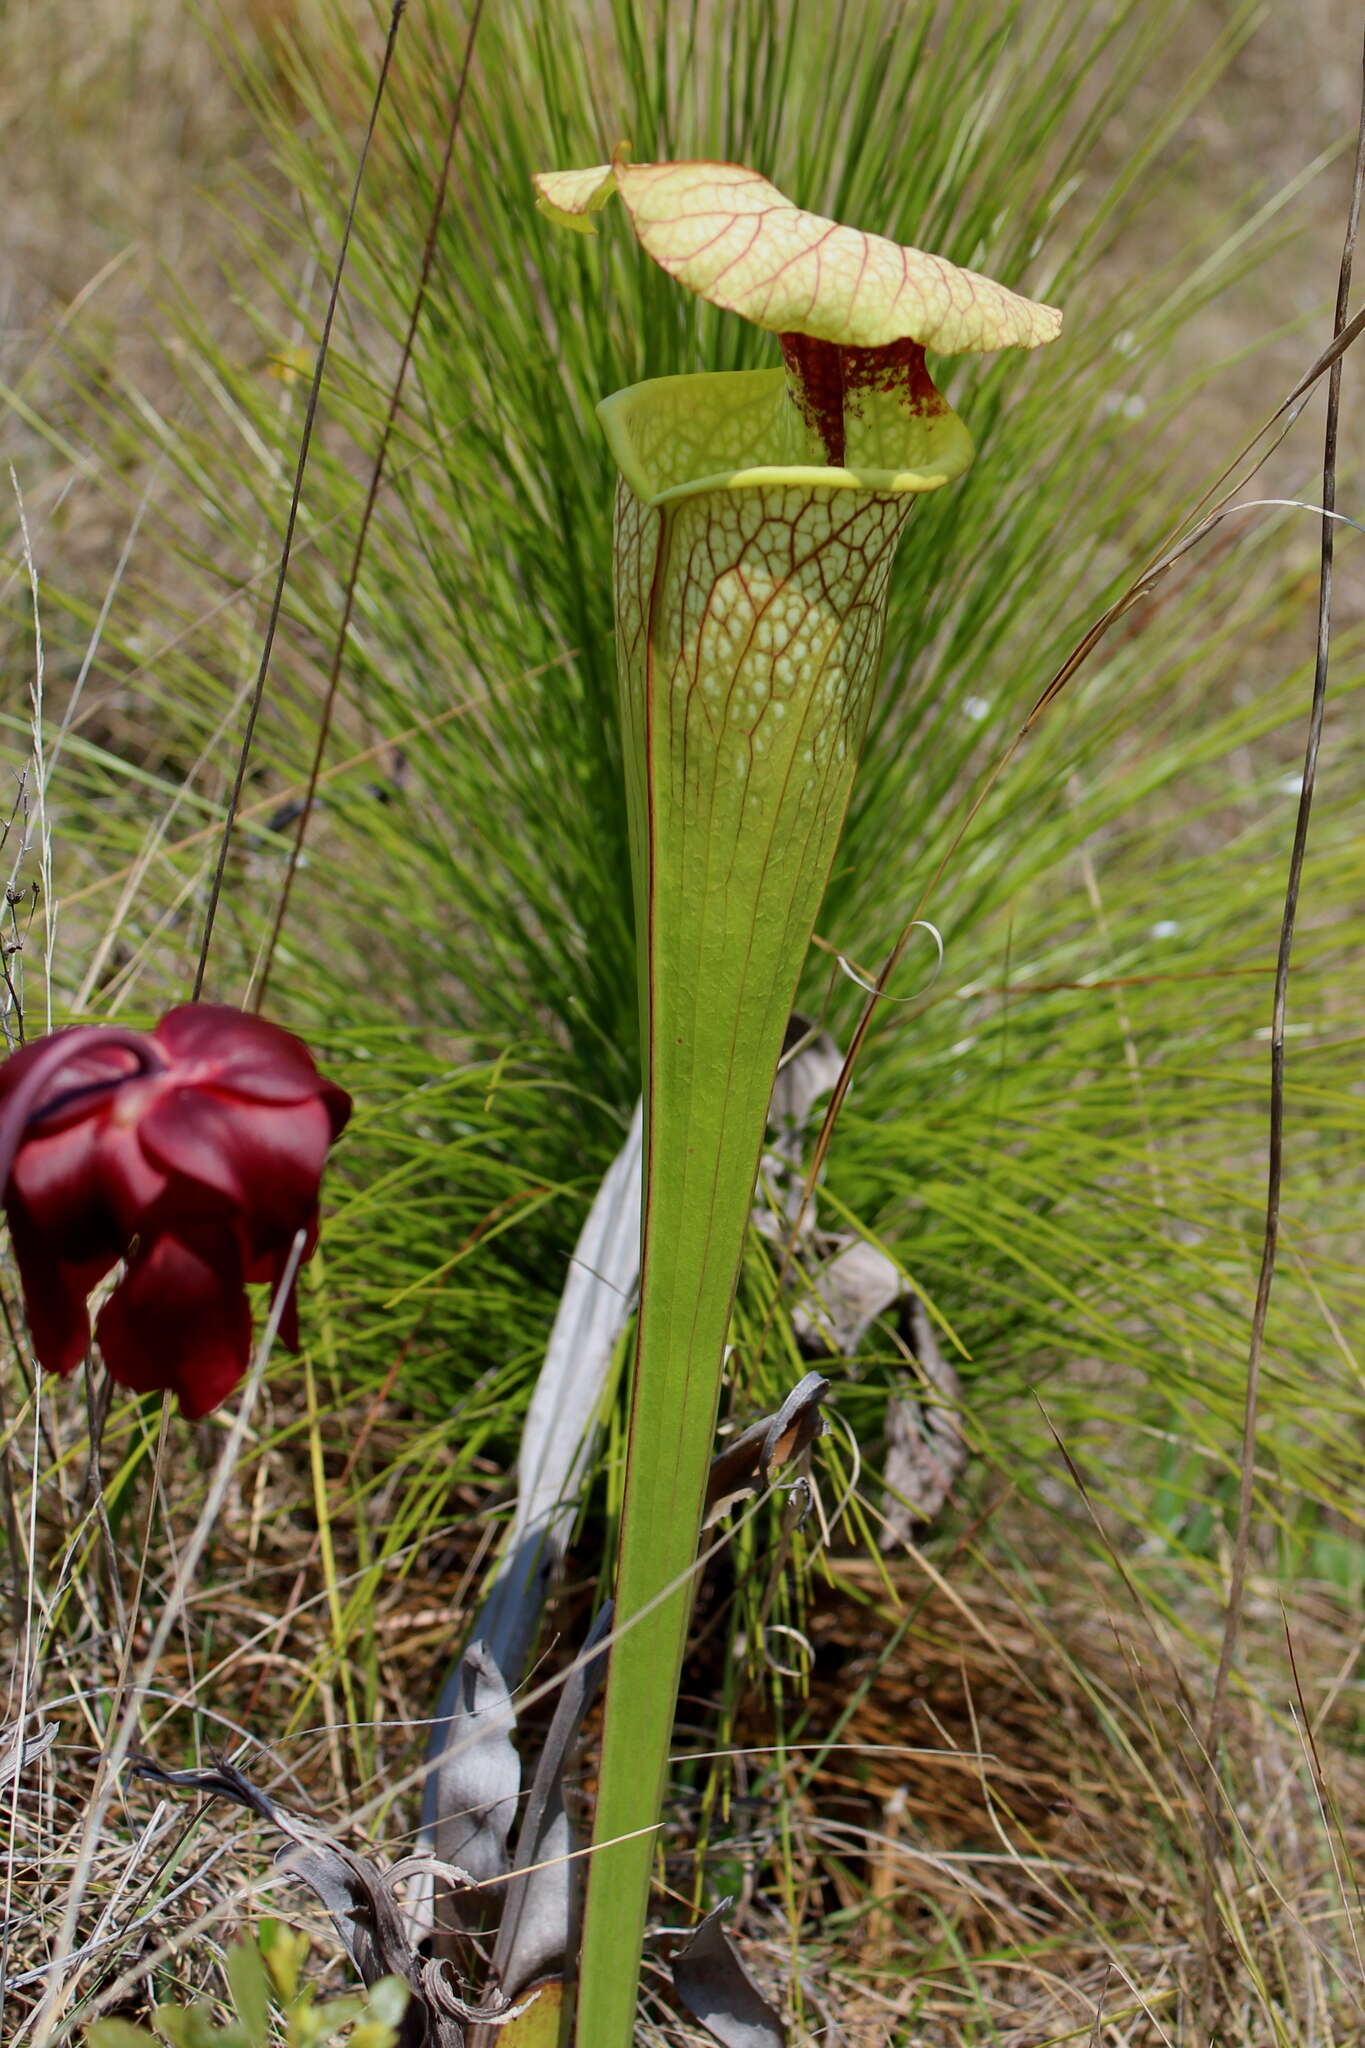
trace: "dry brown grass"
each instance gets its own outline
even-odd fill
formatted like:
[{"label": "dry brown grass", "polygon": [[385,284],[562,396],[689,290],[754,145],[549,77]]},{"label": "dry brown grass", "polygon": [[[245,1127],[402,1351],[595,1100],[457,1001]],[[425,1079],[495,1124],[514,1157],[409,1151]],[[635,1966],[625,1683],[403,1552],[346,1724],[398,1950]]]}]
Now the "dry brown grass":
[{"label": "dry brown grass", "polygon": [[[807,2039],[936,2048],[1094,2040],[1128,2048],[1203,2042],[1199,1751],[1211,1602],[1184,1587],[1178,1624],[1145,1593],[1135,1601],[1101,1559],[1079,1560],[1035,1511],[1003,1510],[989,1554],[971,1537],[945,1557],[909,1550],[886,1570],[856,1553],[835,1557],[805,1616],[816,1681],[775,1719],[759,1686],[720,1736],[715,1642],[703,1623],[684,1684],[686,1746],[734,1748],[729,1803],[707,1826],[709,1858],[743,1871],[739,1923],[756,1970],[792,1995],[795,1937]],[[336,1600],[369,1583],[365,1528],[399,1506],[406,1424],[376,1404],[362,1444],[319,1446],[287,1399],[274,1398],[229,1485],[211,1543],[146,1687],[137,1743],[173,1765],[229,1753],[278,1799],[392,1858],[409,1847],[432,1681],[458,1634],[486,1538],[488,1495],[453,1489],[450,1531],[371,1588],[366,1624],[338,1642]],[[5,2038],[26,2040],[75,1875],[84,1893],[75,1932],[77,2010],[145,2018],[154,2000],[215,1997],[222,1946],[269,1911],[315,1926],[314,1975],[338,1989],[345,1979],[330,1928],[270,1870],[275,1841],[234,1808],[168,1801],[126,1771],[98,1839],[84,1838],[89,1799],[117,1711],[120,1674],[141,1661],[203,1496],[191,1460],[167,1469],[145,1586],[137,1586],[149,1473],[145,1466],[111,1544],[87,1498],[79,1428],[42,1460],[34,1617],[41,1636],[31,1697],[56,1741],[3,1796],[14,1827]],[[1323,1783],[1280,1677],[1236,1702],[1224,1782],[1233,1788],[1220,1890],[1234,2042],[1268,2043],[1266,2012],[1283,2011],[1293,2040],[1348,2048],[1365,2020],[1351,1940],[1357,1904],[1342,1869],[1365,1849],[1365,1762],[1353,1754],[1358,1706],[1345,1677],[1359,1646],[1355,1618],[1309,1586],[1288,1619]],[[686,1918],[705,1800],[681,1797],[668,1869],[677,1918]],[[672,2022],[657,1967],[646,1988],[658,2040],[698,2039]],[[302,1503],[319,1456],[327,1489],[326,1545]],[[991,1561],[1002,1541],[1036,1561],[1031,1580],[1014,1585]],[[570,1592],[558,1617],[568,1640],[581,1633],[581,1600]],[[103,1455],[107,1482],[131,1441],[120,1432]],[[205,1427],[198,1439],[206,1470],[222,1432]],[[1276,1626],[1268,1602],[1257,1616],[1267,1646]],[[350,1488],[373,1485],[362,1513]]]},{"label": "dry brown grass", "polygon": [[[1083,1592],[1074,1568],[1036,1580],[1027,1599],[996,1577],[936,1587],[910,1563],[897,1574],[896,1594],[913,1604],[913,1619],[890,1657],[879,1647],[893,1612],[863,1563],[840,1571],[870,1597],[882,1627],[853,1627],[846,1598],[821,1602],[817,1640],[844,1653],[838,1688],[860,1695],[839,1731],[849,1761],[834,1757],[814,1785],[800,1835],[812,1859],[839,1857],[863,1986],[914,2014],[925,2046],[991,2039],[1018,2045],[1092,2037],[1144,2048],[1168,2040],[1198,2042],[1203,1977],[1200,1735],[1206,1662],[1190,1640],[1136,1607],[1097,1569]],[[1353,2040],[1363,2016],[1350,1959],[1351,1913],[1320,1817],[1309,1750],[1293,1724],[1294,1700],[1267,1693],[1238,1703],[1225,1782],[1238,1787],[1220,1879],[1227,1930],[1226,1972],[1252,2041],[1267,2019],[1244,1996],[1247,1977],[1258,1977],[1304,2039]],[[1330,1685],[1353,1649],[1350,1616],[1307,1590],[1292,1623],[1310,1711],[1324,1709],[1317,1732],[1342,1817],[1340,1847],[1357,1858],[1365,1847],[1365,1764],[1331,1747],[1353,1718]],[[1031,1555],[1047,1545],[1037,1526],[1011,1529]]]}]

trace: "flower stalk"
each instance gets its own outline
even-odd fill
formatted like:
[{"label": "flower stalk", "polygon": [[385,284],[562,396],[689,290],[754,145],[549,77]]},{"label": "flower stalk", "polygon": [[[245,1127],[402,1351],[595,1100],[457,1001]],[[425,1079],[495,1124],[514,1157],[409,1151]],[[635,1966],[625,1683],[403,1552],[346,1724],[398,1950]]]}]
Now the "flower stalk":
[{"label": "flower stalk", "polygon": [[655,379],[605,399],[598,411],[619,470],[614,531],[617,650],[640,970],[646,1119],[642,1267],[602,1760],[585,1921],[578,2048],[630,2048],[654,1835],[661,1808],[727,1335],[774,1076],[803,963],[840,838],[879,668],[892,557],[916,498],[958,477],[973,459],[971,437],[931,381],[924,348],[1031,346],[1056,334],[1061,317],[971,273],[800,211],[757,174],[731,164],[630,165],[621,150],[610,166],[538,178],[541,208],[564,225],[592,231],[592,215],[618,191],[644,248],[681,284],[779,334],[782,369]]}]

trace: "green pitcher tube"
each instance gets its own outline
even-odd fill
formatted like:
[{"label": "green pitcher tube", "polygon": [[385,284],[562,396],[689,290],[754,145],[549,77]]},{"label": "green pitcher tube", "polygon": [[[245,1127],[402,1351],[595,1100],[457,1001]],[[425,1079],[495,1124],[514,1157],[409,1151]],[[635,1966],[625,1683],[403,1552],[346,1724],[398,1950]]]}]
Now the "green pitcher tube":
[{"label": "green pitcher tube", "polygon": [[643,246],[684,285],[780,334],[784,368],[651,379],[607,398],[597,409],[619,471],[613,536],[617,655],[639,960],[646,1140],[641,1278],[602,1760],[584,1932],[578,2048],[630,2048],[640,1953],[730,1317],[774,1078],[800,974],[838,846],[879,669],[893,557],[916,498],[960,476],[973,460],[971,437],[928,377],[925,344],[979,348],[1050,340],[1060,317],[970,273],[802,212],[742,165],[629,165],[621,151],[611,166],[537,178],[543,210],[563,224],[591,231],[591,215],[619,191]]}]

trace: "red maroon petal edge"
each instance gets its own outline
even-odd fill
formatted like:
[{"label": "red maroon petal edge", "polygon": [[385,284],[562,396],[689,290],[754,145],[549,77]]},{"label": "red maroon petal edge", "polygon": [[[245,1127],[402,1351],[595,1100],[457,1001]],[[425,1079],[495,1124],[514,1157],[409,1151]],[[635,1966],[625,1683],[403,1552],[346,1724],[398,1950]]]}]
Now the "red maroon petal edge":
[{"label": "red maroon petal edge", "polygon": [[[44,1368],[69,1375],[89,1349],[88,1295],[122,1258],[126,1268],[96,1321],[96,1335],[112,1378],[135,1391],[174,1391],[187,1418],[203,1416],[229,1396],[249,1364],[252,1327],[246,1280],[282,1280],[298,1230],[305,1231],[304,1260],[316,1245],[319,1187],[328,1149],[350,1117],[351,1097],[320,1074],[305,1043],[280,1027],[222,1004],[173,1009],[150,1036],[118,1027],[78,1026],[33,1042],[0,1065],[0,1175],[36,1356]],[[297,1310],[292,1286],[280,1330],[290,1348],[297,1347]]]}]

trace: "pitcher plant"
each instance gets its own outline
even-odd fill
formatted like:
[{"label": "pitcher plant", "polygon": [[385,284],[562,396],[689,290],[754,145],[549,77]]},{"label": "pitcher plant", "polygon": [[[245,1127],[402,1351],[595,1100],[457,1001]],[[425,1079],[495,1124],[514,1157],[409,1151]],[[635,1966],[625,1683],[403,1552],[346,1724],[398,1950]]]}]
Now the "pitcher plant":
[{"label": "pitcher plant", "polygon": [[779,336],[782,367],[654,378],[604,398],[597,411],[617,466],[614,562],[618,672],[637,929],[644,1056],[645,1166],[641,1280],[600,1781],[584,1928],[577,2028],[578,2048],[628,2048],[634,2032],[639,1962],[728,1329],[770,1098],[785,1029],[841,833],[878,672],[893,555],[916,498],[961,477],[974,456],[970,434],[931,381],[924,353],[1033,348],[1057,337],[1062,316],[966,269],[798,209],[757,172],[724,162],[632,164],[623,146],[609,165],[537,177],[540,210],[565,227],[595,233],[594,216],[616,193],[644,250],[683,287]]}]

